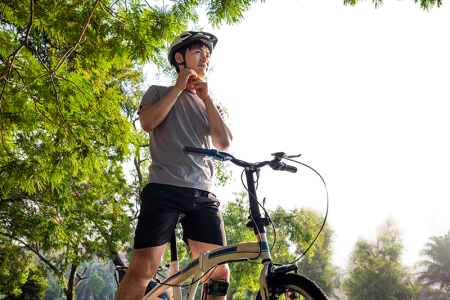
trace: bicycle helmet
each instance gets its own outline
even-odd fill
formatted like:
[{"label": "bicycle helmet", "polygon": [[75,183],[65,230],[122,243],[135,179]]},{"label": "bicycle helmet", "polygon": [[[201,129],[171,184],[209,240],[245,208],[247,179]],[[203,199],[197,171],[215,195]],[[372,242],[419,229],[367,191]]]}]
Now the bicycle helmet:
[{"label": "bicycle helmet", "polygon": [[203,32],[188,31],[181,34],[181,35],[174,39],[169,49],[168,55],[168,59],[169,63],[177,69],[177,72],[179,72],[179,65],[185,65],[185,58],[183,53],[183,63],[177,63],[174,57],[176,52],[188,44],[194,41],[198,41],[199,40],[206,44],[212,53],[213,50],[218,40],[215,36],[209,33]]}]

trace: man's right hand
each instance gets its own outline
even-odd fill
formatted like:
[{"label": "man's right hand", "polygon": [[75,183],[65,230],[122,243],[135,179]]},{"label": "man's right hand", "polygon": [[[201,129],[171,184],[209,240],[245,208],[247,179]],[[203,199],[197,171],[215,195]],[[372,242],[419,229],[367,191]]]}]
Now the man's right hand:
[{"label": "man's right hand", "polygon": [[197,74],[194,70],[190,69],[183,69],[178,75],[176,83],[173,89],[160,100],[153,104],[148,104],[143,106],[140,111],[140,120],[141,126],[143,130],[149,132],[155,129],[166,117],[177,100],[182,91],[190,87],[189,78],[192,78],[191,82],[197,78]]},{"label": "man's right hand", "polygon": [[197,77],[197,73],[193,70],[192,69],[184,68],[178,75],[177,80],[175,86],[175,88],[180,89],[178,90],[182,91],[187,88],[191,88],[189,86],[189,79],[192,75],[192,77]]}]

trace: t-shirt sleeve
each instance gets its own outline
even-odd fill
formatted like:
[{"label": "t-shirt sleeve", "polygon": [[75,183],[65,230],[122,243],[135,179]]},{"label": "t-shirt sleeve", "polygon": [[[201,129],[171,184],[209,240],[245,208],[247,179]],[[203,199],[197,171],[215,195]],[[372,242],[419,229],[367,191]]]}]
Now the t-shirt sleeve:
[{"label": "t-shirt sleeve", "polygon": [[144,95],[141,100],[138,112],[139,115],[141,109],[144,105],[151,104],[153,104],[160,100],[159,94],[157,86],[151,85]]}]

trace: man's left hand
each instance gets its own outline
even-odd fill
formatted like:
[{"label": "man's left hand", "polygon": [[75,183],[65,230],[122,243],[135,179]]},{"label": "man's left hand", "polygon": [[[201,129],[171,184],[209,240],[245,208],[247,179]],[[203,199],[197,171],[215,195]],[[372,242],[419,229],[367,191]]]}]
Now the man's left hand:
[{"label": "man's left hand", "polygon": [[188,86],[196,90],[196,92],[199,98],[204,102],[211,98],[209,93],[208,84],[208,83],[204,81],[197,77],[191,76],[189,79]]}]

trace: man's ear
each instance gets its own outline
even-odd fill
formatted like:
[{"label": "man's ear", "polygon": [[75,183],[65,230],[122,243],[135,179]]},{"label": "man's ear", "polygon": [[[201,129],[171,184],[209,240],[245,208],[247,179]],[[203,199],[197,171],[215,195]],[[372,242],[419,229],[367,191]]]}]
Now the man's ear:
[{"label": "man's ear", "polygon": [[176,52],[178,53],[175,53],[175,59],[177,63],[182,63],[184,62],[182,54],[180,52]]}]

